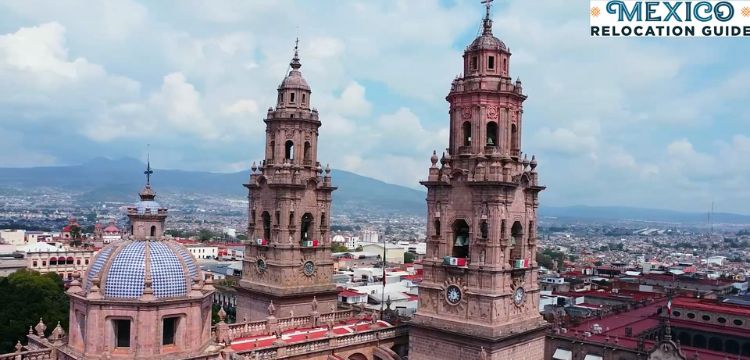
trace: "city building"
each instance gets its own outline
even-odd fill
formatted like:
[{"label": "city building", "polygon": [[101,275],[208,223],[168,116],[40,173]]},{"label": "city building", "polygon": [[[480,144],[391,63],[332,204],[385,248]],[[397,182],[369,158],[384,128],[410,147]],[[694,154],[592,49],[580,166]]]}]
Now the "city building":
[{"label": "city building", "polygon": [[427,181],[421,182],[427,189],[427,254],[423,260],[424,278],[419,287],[419,307],[411,323],[409,360],[470,358],[477,359],[522,359],[535,360],[544,358],[546,323],[539,314],[539,287],[537,281],[536,245],[536,216],[539,192],[545,188],[538,184],[535,158],[530,160],[521,153],[522,120],[524,95],[520,80],[512,81],[510,73],[510,52],[505,44],[493,35],[490,14],[490,1],[486,1],[487,9],[481,34],[465,49],[463,57],[463,75],[453,80],[447,99],[450,105],[450,132],[449,147],[440,160],[433,152]]},{"label": "city building", "polygon": [[6,229],[4,230],[0,230],[0,243],[8,244],[13,245],[22,245],[26,244],[26,231],[18,229]]},{"label": "city building", "polygon": [[[391,264],[404,264],[404,254],[406,251],[403,247],[396,245],[392,244],[372,243],[365,243],[361,245],[363,253],[376,254],[382,259],[383,254],[385,253],[385,259],[386,263]],[[383,250],[385,245],[385,251]]]},{"label": "city building", "polygon": [[195,244],[189,244],[185,246],[197,259],[202,260],[217,259],[219,255],[219,250],[218,246],[211,245]]}]

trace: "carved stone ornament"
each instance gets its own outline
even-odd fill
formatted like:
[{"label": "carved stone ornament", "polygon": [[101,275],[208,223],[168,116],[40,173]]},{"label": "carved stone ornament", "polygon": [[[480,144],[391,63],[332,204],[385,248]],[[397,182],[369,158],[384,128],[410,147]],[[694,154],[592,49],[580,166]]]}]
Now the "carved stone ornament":
[{"label": "carved stone ornament", "polygon": [[463,108],[462,111],[462,115],[463,119],[471,119],[472,115],[472,109],[470,108]]},{"label": "carved stone ornament", "polygon": [[487,109],[487,118],[490,120],[497,120],[498,118],[498,107],[496,106],[489,106]]}]

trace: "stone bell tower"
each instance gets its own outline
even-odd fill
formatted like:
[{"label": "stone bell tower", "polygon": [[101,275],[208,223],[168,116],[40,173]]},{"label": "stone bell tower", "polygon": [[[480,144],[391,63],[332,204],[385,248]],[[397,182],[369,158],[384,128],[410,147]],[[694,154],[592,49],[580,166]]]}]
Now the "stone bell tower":
[{"label": "stone bell tower", "polygon": [[521,133],[524,96],[520,80],[512,81],[509,70],[510,52],[504,43],[493,35],[490,14],[490,0],[484,0],[487,6],[482,33],[466,49],[463,56],[463,75],[456,78],[446,99],[450,104],[450,133],[449,146],[441,159],[433,152],[428,179],[422,183],[427,189],[427,253],[424,263],[424,279],[419,288],[419,304],[410,335],[410,359],[542,359],[544,355],[544,322],[539,313],[539,289],[537,284],[536,241],[536,213],[538,206],[538,194],[545,188],[537,184],[536,161],[521,154]]},{"label": "stone bell tower", "polygon": [[277,107],[268,109],[266,120],[266,143],[265,158],[258,167],[254,162],[249,181],[245,186],[249,191],[248,238],[243,265],[243,276],[237,287],[237,319],[263,320],[272,301],[278,316],[305,315],[312,311],[312,301],[316,299],[318,312],[327,313],[335,310],[337,301],[335,285],[332,280],[333,266],[329,228],[331,195],[336,188],[331,184],[330,168],[323,169],[317,159],[318,130],[321,125],[317,110],[311,107],[311,89],[302,75],[297,45],[290,65],[291,69],[278,88]]}]

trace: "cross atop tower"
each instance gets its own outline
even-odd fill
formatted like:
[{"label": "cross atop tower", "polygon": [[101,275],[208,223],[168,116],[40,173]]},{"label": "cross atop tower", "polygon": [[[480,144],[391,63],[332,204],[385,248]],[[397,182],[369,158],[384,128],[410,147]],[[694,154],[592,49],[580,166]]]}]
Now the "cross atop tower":
[{"label": "cross atop tower", "polygon": [[481,3],[486,5],[486,14],[485,19],[489,19],[490,16],[491,4],[493,0],[482,0]]},{"label": "cross atop tower", "polygon": [[147,168],[145,172],[144,170],[144,174],[146,175],[147,182],[146,185],[149,186],[150,186],[150,177],[153,173],[153,172],[150,167],[150,154],[146,156],[148,157],[147,164]]},{"label": "cross atop tower", "polygon": [[486,13],[483,22],[484,31],[483,29],[483,35],[491,35],[492,33],[492,22],[490,18],[491,4],[494,0],[482,0],[481,3],[485,5],[486,9]]},{"label": "cross atop tower", "polygon": [[295,71],[301,67],[298,51],[299,38],[297,37],[295,41],[294,54],[294,56],[290,65]]}]

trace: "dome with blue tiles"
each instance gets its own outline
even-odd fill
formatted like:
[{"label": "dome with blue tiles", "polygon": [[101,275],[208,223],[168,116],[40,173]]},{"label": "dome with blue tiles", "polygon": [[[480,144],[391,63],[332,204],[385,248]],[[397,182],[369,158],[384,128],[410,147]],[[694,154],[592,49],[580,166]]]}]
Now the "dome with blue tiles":
[{"label": "dome with blue tiles", "polygon": [[195,280],[202,279],[201,271],[193,255],[182,245],[174,241],[149,239],[151,240],[129,240],[116,243],[103,248],[94,259],[85,276],[83,283],[83,289],[85,293],[98,292],[105,298],[138,299],[145,295],[152,295],[156,299],[188,296]]}]

